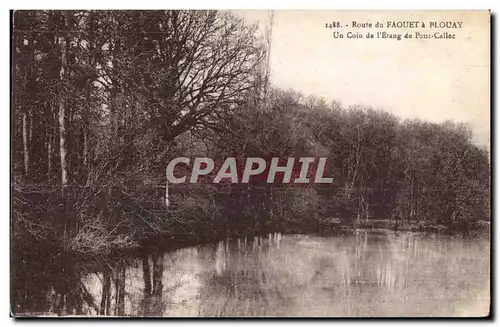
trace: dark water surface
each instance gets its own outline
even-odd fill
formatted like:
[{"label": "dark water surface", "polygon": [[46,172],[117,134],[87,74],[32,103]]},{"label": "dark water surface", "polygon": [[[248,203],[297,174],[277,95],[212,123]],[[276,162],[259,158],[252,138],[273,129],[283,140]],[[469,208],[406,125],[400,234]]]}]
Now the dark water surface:
[{"label": "dark water surface", "polygon": [[12,310],[17,315],[108,315],[153,316],[398,316],[485,316],[489,311],[490,239],[486,234],[472,238],[408,233],[358,231],[350,235],[329,237],[272,234],[265,237],[254,237],[185,248],[170,252],[150,252],[141,257],[112,261],[97,258],[95,262],[62,264],[56,263],[57,259],[13,262],[14,272],[12,279]]}]

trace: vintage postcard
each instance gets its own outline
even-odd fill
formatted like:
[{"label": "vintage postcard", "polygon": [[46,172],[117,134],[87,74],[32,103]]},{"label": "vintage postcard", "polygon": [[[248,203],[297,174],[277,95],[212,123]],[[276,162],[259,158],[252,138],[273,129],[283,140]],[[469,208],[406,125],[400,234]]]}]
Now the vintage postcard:
[{"label": "vintage postcard", "polygon": [[486,317],[490,315],[491,180],[490,117],[490,11],[376,11],[74,10],[12,10],[11,43],[11,145],[11,316],[16,317],[90,316],[153,317]]}]

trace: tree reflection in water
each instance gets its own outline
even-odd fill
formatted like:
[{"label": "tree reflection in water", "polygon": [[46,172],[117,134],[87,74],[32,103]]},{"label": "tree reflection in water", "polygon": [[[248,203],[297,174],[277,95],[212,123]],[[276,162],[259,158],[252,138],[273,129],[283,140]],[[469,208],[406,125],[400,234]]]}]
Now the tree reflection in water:
[{"label": "tree reflection in water", "polygon": [[13,269],[11,277],[11,301],[12,305],[11,309],[14,314],[27,315],[44,315],[48,314],[61,315],[94,315],[99,311],[94,297],[88,290],[82,281],[82,275],[86,273],[84,265],[78,264],[67,258],[61,258],[57,255],[51,258],[45,258],[38,255],[28,255],[22,258],[14,256],[12,261]]},{"label": "tree reflection in water", "polygon": [[40,255],[13,257],[12,292],[13,312],[17,315],[27,314],[149,316],[433,316],[450,316],[461,312],[471,304],[486,312],[489,306],[489,238],[484,237],[473,239],[405,233],[359,231],[351,235],[328,237],[271,234],[265,237],[250,237],[165,252],[151,249],[139,256],[111,261],[80,262],[56,256],[47,259]]},{"label": "tree reflection in water", "polygon": [[[163,261],[164,259],[162,254],[155,250],[149,256],[147,253],[143,253],[141,258],[142,262],[144,285],[143,298],[140,305],[141,310],[140,313],[141,316],[162,316],[164,307],[164,304],[162,300],[163,296]],[[152,261],[152,277],[151,274],[151,268],[150,264]]]},{"label": "tree reflection in water", "polygon": [[256,237],[249,239],[238,240],[234,242],[220,242],[216,251],[214,268],[210,270],[206,270],[204,276],[205,286],[200,292],[200,316],[207,316],[265,316],[275,311],[277,304],[284,300],[281,296],[279,285],[268,266],[269,262],[261,259],[265,257],[265,253],[278,241],[273,237],[272,242],[264,242],[264,238]]}]

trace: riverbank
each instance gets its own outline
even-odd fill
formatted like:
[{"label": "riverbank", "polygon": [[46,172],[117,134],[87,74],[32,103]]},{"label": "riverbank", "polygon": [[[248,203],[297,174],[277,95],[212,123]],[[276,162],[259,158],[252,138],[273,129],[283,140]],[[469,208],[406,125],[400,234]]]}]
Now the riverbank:
[{"label": "riverbank", "polygon": [[385,229],[397,231],[427,232],[432,233],[457,233],[462,234],[475,231],[488,230],[491,228],[490,222],[482,220],[472,223],[467,226],[458,223],[446,225],[424,221],[404,221],[387,219],[389,220],[367,220],[344,227],[340,228],[355,229]]},{"label": "riverbank", "polygon": [[20,255],[34,251],[38,254],[52,254],[58,257],[62,256],[80,260],[102,256],[107,257],[120,256],[124,254],[139,255],[142,251],[151,249],[174,250],[186,247],[218,242],[222,240],[235,239],[245,237],[259,237],[273,233],[333,236],[353,233],[358,230],[398,232],[414,232],[434,234],[450,234],[463,235],[486,231],[490,231],[491,226],[489,221],[479,221],[471,225],[466,229],[461,226],[448,226],[437,224],[431,224],[427,222],[409,221],[404,222],[389,219],[383,220],[367,220],[343,225],[339,219],[329,219],[317,224],[302,224],[295,222],[286,222],[279,225],[262,227],[258,229],[241,228],[229,230],[230,229],[208,230],[198,229],[185,232],[178,231],[174,233],[166,231],[157,231],[141,238],[136,239],[125,246],[119,246],[120,243],[95,251],[88,251],[69,248],[62,240],[26,239],[12,238],[12,248]]}]

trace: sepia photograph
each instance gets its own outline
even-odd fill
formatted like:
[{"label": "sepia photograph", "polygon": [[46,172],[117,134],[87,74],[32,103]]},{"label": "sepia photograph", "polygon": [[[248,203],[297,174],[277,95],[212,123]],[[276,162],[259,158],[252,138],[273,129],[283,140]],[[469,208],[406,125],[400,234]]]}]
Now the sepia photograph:
[{"label": "sepia photograph", "polygon": [[420,318],[491,317],[491,89],[491,12],[487,10],[14,10],[10,11],[10,316],[16,318],[36,317],[317,318]]}]

